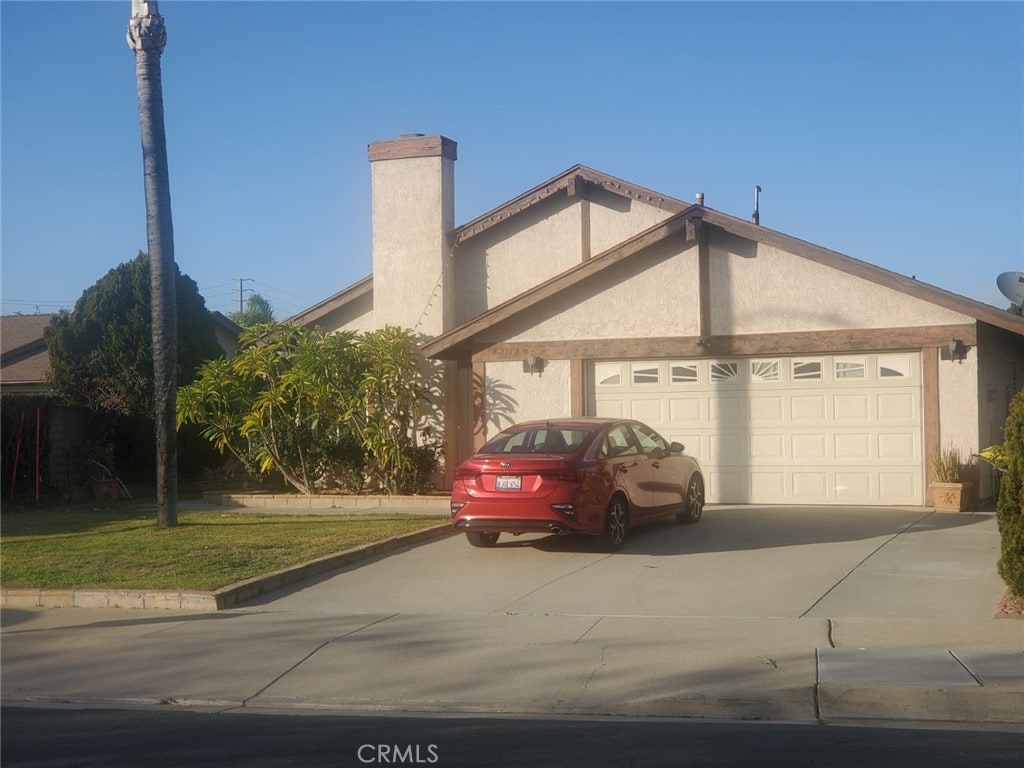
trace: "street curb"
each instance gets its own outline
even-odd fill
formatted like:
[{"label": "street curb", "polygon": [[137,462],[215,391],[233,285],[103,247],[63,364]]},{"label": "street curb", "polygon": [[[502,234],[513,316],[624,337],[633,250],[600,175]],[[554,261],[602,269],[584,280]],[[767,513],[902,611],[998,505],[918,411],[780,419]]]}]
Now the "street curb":
[{"label": "street curb", "polygon": [[820,717],[823,722],[859,721],[863,720],[953,722],[994,723],[1020,725],[1024,724],[1024,691],[1016,687],[1012,690],[995,686],[963,688],[902,685],[857,685],[842,683],[821,683],[818,690]]},{"label": "street curb", "polygon": [[400,549],[455,535],[450,523],[445,523],[430,528],[357,547],[229,585],[213,591],[86,589],[22,589],[0,588],[0,607],[11,608],[41,607],[46,608],[117,608],[205,612],[231,608],[246,600],[340,568]]}]

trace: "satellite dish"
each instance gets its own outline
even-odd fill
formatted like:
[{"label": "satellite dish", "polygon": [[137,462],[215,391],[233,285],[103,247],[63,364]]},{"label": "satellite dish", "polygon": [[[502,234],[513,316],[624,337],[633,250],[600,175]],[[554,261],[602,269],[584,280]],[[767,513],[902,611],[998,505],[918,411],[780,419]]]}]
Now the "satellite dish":
[{"label": "satellite dish", "polygon": [[1024,305],[1024,272],[1016,271],[1001,273],[996,280],[997,286],[1001,293],[1015,305],[1019,307]]}]

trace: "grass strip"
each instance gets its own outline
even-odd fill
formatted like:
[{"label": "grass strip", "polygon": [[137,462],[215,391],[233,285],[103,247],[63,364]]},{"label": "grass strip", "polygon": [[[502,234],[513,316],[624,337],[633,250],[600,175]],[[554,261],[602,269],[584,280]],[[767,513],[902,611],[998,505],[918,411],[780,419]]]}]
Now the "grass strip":
[{"label": "grass strip", "polygon": [[286,515],[195,509],[179,505],[177,528],[157,528],[152,504],[117,502],[104,504],[5,511],[0,520],[0,574],[4,588],[90,588],[210,590],[348,549],[445,523],[447,516],[375,513]]}]

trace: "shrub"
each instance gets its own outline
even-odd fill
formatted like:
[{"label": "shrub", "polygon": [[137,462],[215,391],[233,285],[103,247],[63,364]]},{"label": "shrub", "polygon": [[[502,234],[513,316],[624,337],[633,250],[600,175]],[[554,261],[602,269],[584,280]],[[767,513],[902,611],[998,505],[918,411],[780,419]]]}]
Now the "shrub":
[{"label": "shrub", "polygon": [[997,518],[1001,541],[1001,556],[997,565],[999,573],[1013,594],[1024,597],[1024,389],[1013,398],[1005,426],[1003,447],[1006,460],[1006,471],[1002,478],[997,506]]},{"label": "shrub", "polygon": [[959,448],[950,445],[940,451],[934,458],[932,463],[936,481],[944,483],[959,483],[964,481],[966,462],[963,454]]}]

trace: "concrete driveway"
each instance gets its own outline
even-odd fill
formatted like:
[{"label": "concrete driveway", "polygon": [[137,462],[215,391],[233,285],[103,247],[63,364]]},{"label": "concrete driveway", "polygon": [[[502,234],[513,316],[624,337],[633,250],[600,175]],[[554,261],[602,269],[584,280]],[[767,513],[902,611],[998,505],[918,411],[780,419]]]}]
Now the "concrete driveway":
[{"label": "concrete driveway", "polygon": [[458,712],[747,718],[825,722],[872,719],[1024,724],[1024,622],[992,619],[1003,586],[994,569],[1000,543],[993,514],[943,515],[920,509],[721,507],[711,507],[696,527],[664,522],[634,532],[619,554],[598,554],[587,539],[505,536],[494,549],[475,549],[461,535],[438,540],[216,613],[76,608],[3,610],[3,699],[10,703],[34,701],[172,704],[226,709],[329,709],[337,711]]},{"label": "concrete driveway", "polygon": [[623,550],[614,554],[598,553],[587,537],[503,536],[492,550],[473,548],[460,534],[247,603],[276,609],[336,613],[523,614],[601,616],[840,618],[990,619],[1004,587],[995,569],[1000,544],[992,513],[946,514],[919,508],[712,506],[696,526],[677,525],[672,519],[631,531]]}]

